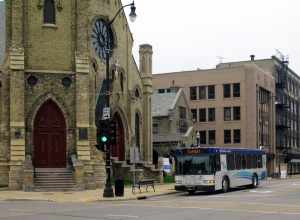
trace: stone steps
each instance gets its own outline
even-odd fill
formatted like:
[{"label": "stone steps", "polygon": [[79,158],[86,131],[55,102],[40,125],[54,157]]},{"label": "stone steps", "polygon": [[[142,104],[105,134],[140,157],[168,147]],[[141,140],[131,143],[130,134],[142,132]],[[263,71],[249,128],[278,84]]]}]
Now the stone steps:
[{"label": "stone steps", "polygon": [[71,169],[63,168],[37,168],[35,169],[34,178],[34,191],[69,191],[76,190],[76,186],[75,182],[73,178],[73,174]]},{"label": "stone steps", "polygon": [[159,179],[159,173],[162,171],[156,168],[155,167],[155,166],[144,161],[140,161],[135,164],[127,164],[127,162],[125,161],[119,161],[118,158],[112,158],[111,157],[113,166],[116,166],[117,169],[124,169],[124,172],[129,172],[130,176],[136,175],[137,176],[144,176],[141,178],[154,178],[157,182],[161,181]]}]

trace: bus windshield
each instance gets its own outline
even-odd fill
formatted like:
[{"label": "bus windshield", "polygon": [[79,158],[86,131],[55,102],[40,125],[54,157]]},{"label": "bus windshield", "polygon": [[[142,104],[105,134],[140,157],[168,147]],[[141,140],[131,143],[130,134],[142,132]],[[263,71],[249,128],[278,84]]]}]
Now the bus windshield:
[{"label": "bus windshield", "polygon": [[215,173],[215,171],[219,170],[219,164],[220,164],[218,155],[199,155],[195,156],[186,155],[182,156],[178,156],[176,162],[176,174],[179,175],[211,175]]}]

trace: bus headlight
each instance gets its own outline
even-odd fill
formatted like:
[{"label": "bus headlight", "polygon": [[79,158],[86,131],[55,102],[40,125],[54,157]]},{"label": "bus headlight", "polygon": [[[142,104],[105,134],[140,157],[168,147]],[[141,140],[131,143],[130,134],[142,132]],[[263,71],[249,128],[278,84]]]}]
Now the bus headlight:
[{"label": "bus headlight", "polygon": [[203,180],[204,184],[208,184],[211,185],[215,184],[215,180]]}]

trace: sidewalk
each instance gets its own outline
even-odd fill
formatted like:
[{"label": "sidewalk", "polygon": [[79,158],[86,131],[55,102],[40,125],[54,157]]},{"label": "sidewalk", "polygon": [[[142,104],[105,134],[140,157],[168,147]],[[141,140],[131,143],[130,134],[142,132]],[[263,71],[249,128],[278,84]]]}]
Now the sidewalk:
[{"label": "sidewalk", "polygon": [[129,200],[144,199],[150,197],[169,194],[176,193],[174,189],[174,184],[163,184],[159,185],[155,185],[155,193],[151,187],[148,187],[148,191],[147,193],[145,187],[142,188],[142,192],[141,194],[137,188],[135,194],[133,194],[130,187],[125,187],[124,192],[124,197],[103,198],[103,189],[91,190],[80,191],[62,192],[35,192],[13,191],[3,190],[2,191],[0,187],[0,201],[7,200],[29,200],[40,201],[63,202],[84,202],[107,201],[124,201]]}]

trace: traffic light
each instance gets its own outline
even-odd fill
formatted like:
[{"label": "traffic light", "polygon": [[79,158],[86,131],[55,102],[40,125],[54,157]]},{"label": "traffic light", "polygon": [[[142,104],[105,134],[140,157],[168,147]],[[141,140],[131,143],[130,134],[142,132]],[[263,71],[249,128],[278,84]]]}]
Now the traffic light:
[{"label": "traffic light", "polygon": [[113,120],[103,120],[100,122],[100,126],[98,130],[97,128],[97,143],[96,148],[101,151],[105,151],[104,145],[105,146],[115,144],[116,144],[116,122]]},{"label": "traffic light", "polygon": [[110,144],[116,144],[116,130],[117,130],[116,126],[116,122],[114,120],[110,120],[109,127],[109,137],[110,141],[109,139]]},{"label": "traffic light", "polygon": [[105,120],[104,120],[102,121],[101,121],[99,129],[97,129],[97,141],[96,148],[101,151],[105,151],[106,150],[104,146],[109,144],[110,139],[109,138],[109,121]]}]

